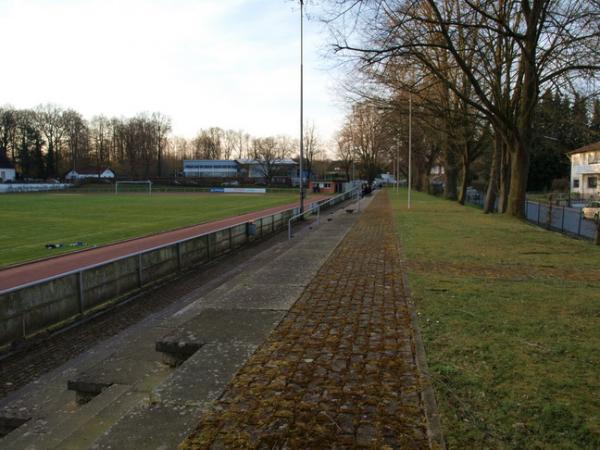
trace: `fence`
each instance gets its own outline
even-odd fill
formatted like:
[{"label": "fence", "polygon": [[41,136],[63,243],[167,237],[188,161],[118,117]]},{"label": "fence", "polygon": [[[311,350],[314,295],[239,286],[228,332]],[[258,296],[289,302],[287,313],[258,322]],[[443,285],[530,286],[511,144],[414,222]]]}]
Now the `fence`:
[{"label": "fence", "polygon": [[[537,225],[559,232],[588,239],[595,239],[597,225],[592,220],[584,219],[582,209],[564,206],[560,206],[527,200],[525,203],[525,216],[528,221]],[[483,208],[484,196],[477,191],[467,192],[466,203]]]},{"label": "fence", "polygon": [[582,209],[536,202],[530,201],[526,201],[525,206],[525,214],[528,221],[552,230],[589,239],[594,239],[596,234],[597,225],[591,220],[583,219]]},{"label": "fence", "polygon": [[317,226],[320,222],[320,210],[331,207],[350,199],[355,198],[358,200],[358,207],[360,210],[360,194],[361,192],[359,188],[355,187],[343,193],[322,201],[310,204],[302,213],[292,215],[288,220],[288,240],[292,239],[292,222],[299,220],[305,216],[311,214],[317,214]]},{"label": "fence", "polygon": [[50,183],[7,183],[5,184],[0,184],[0,193],[10,193],[33,192],[62,190],[64,190],[72,187],[72,184]]},{"label": "fence", "polygon": [[[61,328],[131,296],[180,272],[205,263],[253,241],[285,229],[290,218],[299,212],[299,208],[293,208],[257,219],[142,251],[6,290],[0,292],[0,350],[41,333]],[[318,203],[328,207],[340,202],[347,193],[332,202],[323,201],[313,203],[311,207]]]}]

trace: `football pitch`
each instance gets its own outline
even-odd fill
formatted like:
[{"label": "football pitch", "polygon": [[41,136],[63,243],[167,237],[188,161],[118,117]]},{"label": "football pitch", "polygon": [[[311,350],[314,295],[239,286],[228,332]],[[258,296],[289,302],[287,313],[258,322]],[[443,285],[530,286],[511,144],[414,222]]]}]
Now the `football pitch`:
[{"label": "football pitch", "polygon": [[[293,202],[298,198],[293,191],[289,193],[249,194],[168,193],[164,194],[117,194],[53,193],[8,194],[0,196],[0,268],[14,264],[164,231],[180,227],[198,224]],[[51,249],[46,248],[46,244],[62,244],[62,247]]]}]

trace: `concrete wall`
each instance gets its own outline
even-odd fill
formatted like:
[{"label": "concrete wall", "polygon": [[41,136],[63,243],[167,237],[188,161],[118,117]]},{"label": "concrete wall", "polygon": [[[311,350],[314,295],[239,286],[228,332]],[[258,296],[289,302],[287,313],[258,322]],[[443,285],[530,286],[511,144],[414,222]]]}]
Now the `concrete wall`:
[{"label": "concrete wall", "polygon": [[155,250],[128,257],[87,270],[0,295],[0,350],[44,332],[51,331],[77,321],[90,314],[117,302],[182,271],[188,270],[228,253],[253,241],[287,228],[287,221],[297,211],[293,209],[254,221],[256,234],[249,234],[250,229],[246,223],[228,228]]}]

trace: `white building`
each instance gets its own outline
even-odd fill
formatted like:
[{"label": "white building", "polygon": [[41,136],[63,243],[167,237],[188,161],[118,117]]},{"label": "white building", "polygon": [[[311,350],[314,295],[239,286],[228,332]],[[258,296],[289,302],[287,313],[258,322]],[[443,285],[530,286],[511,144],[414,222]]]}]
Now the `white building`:
[{"label": "white building", "polygon": [[16,171],[14,165],[5,157],[0,157],[0,182],[14,181],[16,177]]},{"label": "white building", "polygon": [[112,169],[108,168],[102,168],[98,169],[94,168],[89,168],[87,169],[72,169],[65,175],[65,179],[70,180],[95,179],[107,179],[111,180],[116,178],[116,174]]},{"label": "white building", "polygon": [[568,156],[571,162],[571,193],[578,194],[581,198],[600,197],[600,185],[599,181],[600,175],[600,141],[583,147],[568,153]]}]

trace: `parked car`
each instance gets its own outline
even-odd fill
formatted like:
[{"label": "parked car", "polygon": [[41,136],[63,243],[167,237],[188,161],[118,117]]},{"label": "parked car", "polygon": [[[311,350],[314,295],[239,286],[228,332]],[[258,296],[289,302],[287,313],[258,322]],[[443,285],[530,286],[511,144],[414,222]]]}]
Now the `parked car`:
[{"label": "parked car", "polygon": [[582,209],[584,219],[594,220],[597,224],[600,220],[600,201],[591,201]]}]

